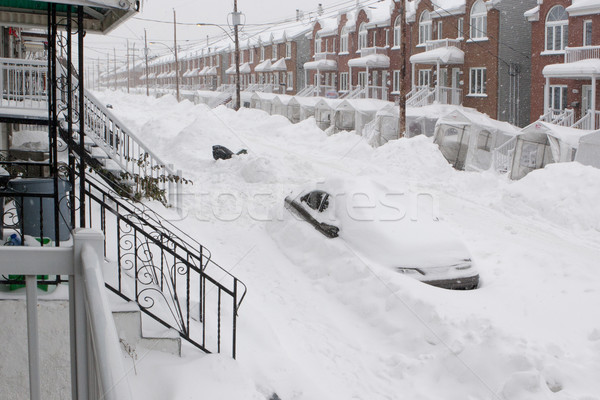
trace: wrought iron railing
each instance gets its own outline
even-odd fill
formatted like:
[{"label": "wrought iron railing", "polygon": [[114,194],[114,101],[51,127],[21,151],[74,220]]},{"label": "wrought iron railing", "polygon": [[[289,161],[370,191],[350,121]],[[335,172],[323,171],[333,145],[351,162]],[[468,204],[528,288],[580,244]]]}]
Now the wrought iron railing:
[{"label": "wrought iron railing", "polygon": [[237,334],[237,314],[246,292],[246,286],[239,280],[213,261],[209,251],[193,239],[166,222],[158,215],[146,207],[123,200],[100,182],[88,177],[85,187],[88,226],[102,231],[105,237],[105,256],[112,268],[105,271],[106,286],[113,292],[126,300],[137,302],[143,312],[166,327],[175,329],[181,337],[205,352],[229,352],[235,359]]}]

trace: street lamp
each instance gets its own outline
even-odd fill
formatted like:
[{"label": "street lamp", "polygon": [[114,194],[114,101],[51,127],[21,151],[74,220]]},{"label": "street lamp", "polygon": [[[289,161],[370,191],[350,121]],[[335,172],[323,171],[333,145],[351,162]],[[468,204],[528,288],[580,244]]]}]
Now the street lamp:
[{"label": "street lamp", "polygon": [[174,54],[175,58],[176,81],[176,93],[178,103],[180,101],[179,86],[179,67],[176,48],[175,51],[172,48],[165,44],[160,42],[154,42],[152,41],[148,43],[151,44],[159,44],[165,46],[170,51]]},{"label": "street lamp", "polygon": [[232,15],[234,30],[234,38],[221,26],[217,24],[207,23],[197,23],[197,26],[214,26],[219,28],[234,42],[235,46],[235,72],[236,96],[235,109],[236,111],[240,109],[240,98],[241,92],[240,81],[240,63],[239,44],[238,29],[238,25],[240,25],[240,14],[237,10],[237,0],[234,0],[234,11]]}]

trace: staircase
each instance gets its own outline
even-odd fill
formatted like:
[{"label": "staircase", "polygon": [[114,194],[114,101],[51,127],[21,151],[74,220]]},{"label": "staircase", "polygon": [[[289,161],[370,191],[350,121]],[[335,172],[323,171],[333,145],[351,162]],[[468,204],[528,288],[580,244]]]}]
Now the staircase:
[{"label": "staircase", "polygon": [[422,87],[416,87],[411,90],[407,95],[406,104],[407,107],[422,107],[427,105],[432,104],[435,97],[435,90],[425,86]]},{"label": "staircase", "polygon": [[[71,149],[74,156],[83,158],[88,165],[99,167],[96,172],[86,173],[83,184],[79,181],[76,187],[83,187],[83,198],[73,198],[75,210],[85,210],[86,227],[101,231],[104,235],[104,255],[106,260],[103,273],[106,287],[119,299],[129,304],[129,308],[117,312],[114,319],[123,326],[121,339],[130,345],[156,346],[179,354],[182,338],[206,353],[227,353],[236,357],[238,312],[247,290],[243,283],[212,260],[211,252],[193,238],[180,230],[144,204],[123,198],[120,194],[128,192],[121,185],[121,181],[102,175],[108,168],[114,175],[145,176],[156,177],[171,203],[181,192],[179,176],[135,136],[114,114],[89,92],[84,91],[85,150],[82,155],[79,148],[79,133],[74,123],[72,138],[67,133],[66,113],[62,113],[59,131]],[[158,335],[146,335],[145,328],[150,323],[159,326]],[[72,94],[72,104],[78,104],[77,91]],[[175,182],[168,182],[167,176],[175,176]]]}]

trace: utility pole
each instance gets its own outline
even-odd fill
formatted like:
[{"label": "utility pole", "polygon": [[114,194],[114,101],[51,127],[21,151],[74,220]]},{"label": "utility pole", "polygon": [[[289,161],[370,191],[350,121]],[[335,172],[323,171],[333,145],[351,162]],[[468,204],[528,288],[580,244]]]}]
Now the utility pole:
[{"label": "utility pole", "polygon": [[403,0],[400,7],[401,38],[401,44],[400,42],[401,49],[400,54],[401,54],[400,77],[399,112],[399,127],[398,138],[403,137],[406,129],[406,89],[405,85],[406,75],[406,58],[407,54],[406,49],[406,43],[407,39],[406,32],[406,6]]},{"label": "utility pole", "polygon": [[174,51],[175,61],[176,77],[175,75],[176,81],[176,97],[178,102],[180,101],[179,84],[179,70],[178,57],[177,48],[176,27],[176,14],[175,9],[173,9],[174,23]]},{"label": "utility pole", "polygon": [[106,84],[107,90],[110,89],[110,65],[109,54],[107,51],[107,62],[106,79]]},{"label": "utility pole", "polygon": [[145,78],[146,84],[146,95],[149,96],[149,88],[148,69],[148,56],[147,37],[146,31],[144,28],[145,48],[145,74],[146,80]]},{"label": "utility pole", "polygon": [[130,91],[130,67],[129,62],[130,58],[129,53],[129,42],[127,38],[127,92],[129,95]]},{"label": "utility pole", "polygon": [[240,94],[241,90],[240,85],[240,54],[239,47],[238,26],[240,23],[240,13],[238,13],[237,4],[237,0],[234,0],[234,9],[232,17],[234,28],[235,50],[235,58],[236,76],[235,80],[236,84],[236,94],[235,111],[239,110],[240,106]]},{"label": "utility pole", "polygon": [[114,78],[114,85],[116,91],[117,89],[117,76],[116,57],[116,50],[113,46],[113,54]]},{"label": "utility pole", "polygon": [[99,56],[97,59],[97,73],[96,86],[96,90],[99,90],[100,88],[100,65]]}]

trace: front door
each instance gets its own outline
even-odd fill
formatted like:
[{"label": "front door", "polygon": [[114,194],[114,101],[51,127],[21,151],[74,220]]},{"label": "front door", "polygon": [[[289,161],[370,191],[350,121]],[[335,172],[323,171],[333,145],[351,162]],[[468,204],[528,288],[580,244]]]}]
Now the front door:
[{"label": "front door", "polygon": [[592,86],[590,85],[583,85],[582,88],[582,109],[581,107],[582,116],[586,114],[590,109],[591,111],[592,90]]}]

